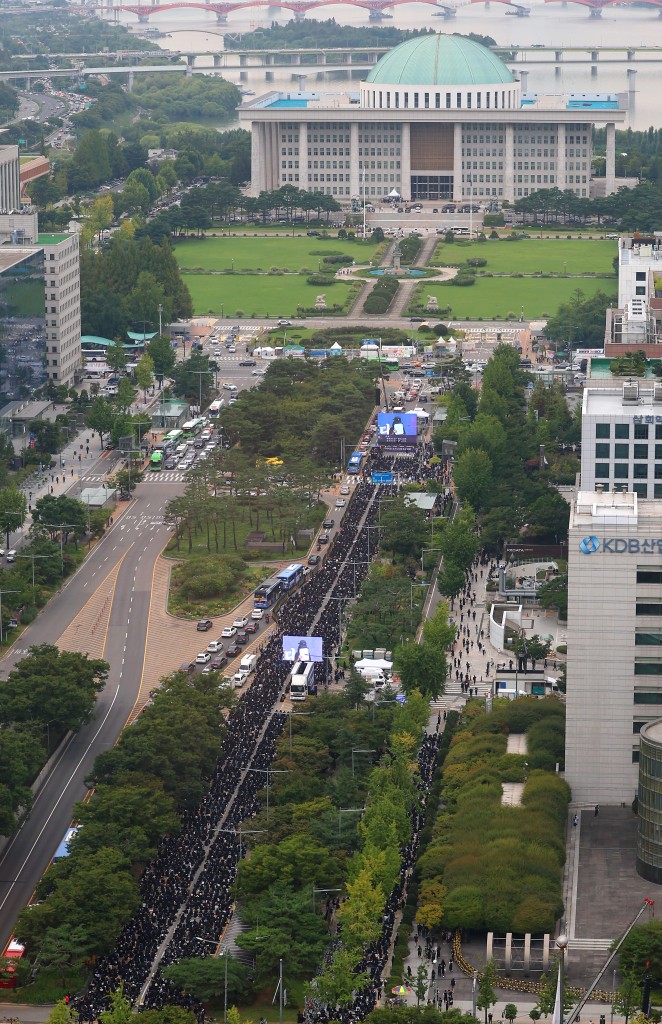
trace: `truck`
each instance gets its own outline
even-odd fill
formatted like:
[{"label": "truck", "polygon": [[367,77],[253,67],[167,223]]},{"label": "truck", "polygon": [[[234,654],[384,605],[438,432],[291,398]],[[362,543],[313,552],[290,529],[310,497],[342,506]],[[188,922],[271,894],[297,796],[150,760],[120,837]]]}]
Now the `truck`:
[{"label": "truck", "polygon": [[240,670],[245,670],[249,675],[254,672],[257,662],[257,654],[245,654],[240,661]]},{"label": "truck", "polygon": [[292,671],[290,685],[290,699],[294,701],[306,700],[309,695],[315,695],[317,692],[317,686],[315,680],[315,663],[311,662],[297,662]]}]

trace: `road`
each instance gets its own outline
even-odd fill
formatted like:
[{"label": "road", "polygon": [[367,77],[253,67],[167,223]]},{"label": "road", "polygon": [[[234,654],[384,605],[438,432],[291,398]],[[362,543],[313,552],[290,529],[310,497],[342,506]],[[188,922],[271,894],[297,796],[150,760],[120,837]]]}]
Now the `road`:
[{"label": "road", "polygon": [[[106,659],[111,664],[107,684],[97,702],[94,719],[71,740],[36,798],[30,816],[0,857],[0,950],[10,938],[17,913],[25,906],[72,818],[72,807],[86,792],[85,780],[97,755],[113,745],[135,706],[143,676],[153,578],[157,560],[171,533],[164,524],[163,512],[167,502],[182,492],[185,485],[181,473],[175,478],[162,475],[150,476],[136,490],[134,499],[128,506],[120,506],[116,520],[75,575],[64,586],[0,661],[0,677],[4,677],[33,644],[56,643]],[[249,369],[241,368],[235,360],[223,364],[223,379],[232,380],[240,390],[257,382]],[[81,485],[94,485],[111,467],[112,459],[102,458],[86,470]],[[171,671],[183,660],[173,643]],[[80,484],[76,480],[72,492],[74,497]]]}]

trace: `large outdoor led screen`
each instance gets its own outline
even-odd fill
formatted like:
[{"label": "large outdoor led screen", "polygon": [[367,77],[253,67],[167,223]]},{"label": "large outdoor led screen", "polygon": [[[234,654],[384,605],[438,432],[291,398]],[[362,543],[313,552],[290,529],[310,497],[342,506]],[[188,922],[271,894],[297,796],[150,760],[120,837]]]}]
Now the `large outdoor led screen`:
[{"label": "large outdoor led screen", "polygon": [[323,662],[323,642],[322,637],[290,636],[283,636],[283,660],[289,662]]},{"label": "large outdoor led screen", "polygon": [[378,417],[378,437],[380,445],[389,446],[405,446],[410,447],[416,445],[417,435],[417,416],[413,413],[387,413],[379,412]]}]

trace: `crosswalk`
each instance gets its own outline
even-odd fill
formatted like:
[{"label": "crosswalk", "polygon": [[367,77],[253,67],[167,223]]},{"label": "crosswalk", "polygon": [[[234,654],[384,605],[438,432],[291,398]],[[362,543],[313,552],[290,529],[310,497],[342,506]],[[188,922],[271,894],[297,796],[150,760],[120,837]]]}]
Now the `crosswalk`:
[{"label": "crosswalk", "polygon": [[187,480],[188,476],[187,471],[170,470],[163,470],[156,473],[147,471],[143,478],[143,483],[164,483],[179,482]]}]

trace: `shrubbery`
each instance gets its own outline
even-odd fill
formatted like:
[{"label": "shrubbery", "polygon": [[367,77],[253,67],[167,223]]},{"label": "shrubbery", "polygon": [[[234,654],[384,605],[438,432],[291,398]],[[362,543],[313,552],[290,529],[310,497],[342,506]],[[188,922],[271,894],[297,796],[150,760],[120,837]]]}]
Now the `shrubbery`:
[{"label": "shrubbery", "polygon": [[[445,806],[436,823],[433,840],[419,862],[421,885],[435,879],[448,890],[443,902],[443,925],[453,927],[536,933],[552,930],[563,909],[561,894],[562,870],[565,855],[564,828],[570,792],[566,783],[553,771],[563,755],[564,708],[554,697],[543,700],[524,698],[513,702],[496,701],[490,715],[477,705],[466,706],[464,727],[457,732],[444,764],[442,800]],[[521,806],[502,806],[502,782],[525,781]],[[529,750],[526,756],[506,754],[509,732],[526,732]]]},{"label": "shrubbery", "polygon": [[399,287],[399,283],[396,278],[389,276],[384,276],[378,280],[373,289],[366,299],[364,305],[364,312],[368,314],[382,314],[387,312]]}]

